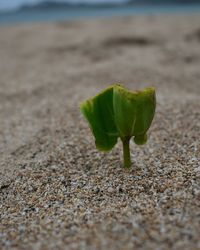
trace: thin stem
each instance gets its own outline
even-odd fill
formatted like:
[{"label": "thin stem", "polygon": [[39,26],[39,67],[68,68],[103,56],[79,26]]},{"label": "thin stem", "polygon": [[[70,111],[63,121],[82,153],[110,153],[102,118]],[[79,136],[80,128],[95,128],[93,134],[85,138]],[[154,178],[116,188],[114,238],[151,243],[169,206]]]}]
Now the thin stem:
[{"label": "thin stem", "polygon": [[130,140],[130,138],[124,138],[123,140],[122,138],[123,148],[123,154],[124,164],[124,168],[129,168],[131,167],[131,163],[130,150],[129,146]]}]

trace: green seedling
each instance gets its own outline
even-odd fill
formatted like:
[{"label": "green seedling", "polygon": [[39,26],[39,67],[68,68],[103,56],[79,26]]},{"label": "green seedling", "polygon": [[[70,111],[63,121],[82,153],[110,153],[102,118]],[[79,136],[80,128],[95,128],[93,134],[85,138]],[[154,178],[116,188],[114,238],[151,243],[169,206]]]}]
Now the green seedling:
[{"label": "green seedling", "polygon": [[105,151],[110,151],[114,147],[119,137],[122,141],[123,147],[124,167],[128,169],[131,165],[130,149],[129,146],[131,137],[137,145],[141,145],[147,143],[147,132],[152,122],[154,116],[156,104],[155,91],[154,87],[147,88],[141,91],[129,91],[120,85],[116,84],[107,88],[92,98],[87,100],[81,104],[80,109],[82,113],[88,122],[95,138],[95,143],[98,150]]}]

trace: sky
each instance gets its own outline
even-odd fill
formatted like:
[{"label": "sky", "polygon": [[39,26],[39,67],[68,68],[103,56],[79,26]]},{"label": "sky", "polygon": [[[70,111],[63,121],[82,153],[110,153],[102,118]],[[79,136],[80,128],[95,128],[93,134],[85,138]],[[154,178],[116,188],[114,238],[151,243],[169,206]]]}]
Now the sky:
[{"label": "sky", "polygon": [[[0,0],[0,10],[6,10],[16,8],[23,4],[30,4],[45,1],[43,0]],[[68,2],[75,2],[73,3],[79,2],[83,3],[85,2],[89,3],[104,2],[124,2],[127,0],[62,0],[63,2],[65,1]],[[54,0],[60,2],[61,0]]]}]

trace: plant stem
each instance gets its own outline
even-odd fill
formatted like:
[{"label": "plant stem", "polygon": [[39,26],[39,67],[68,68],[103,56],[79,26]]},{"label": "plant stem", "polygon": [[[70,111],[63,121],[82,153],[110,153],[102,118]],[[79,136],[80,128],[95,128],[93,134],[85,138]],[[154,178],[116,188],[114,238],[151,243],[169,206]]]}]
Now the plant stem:
[{"label": "plant stem", "polygon": [[123,154],[124,164],[124,168],[129,168],[131,167],[131,163],[130,150],[129,146],[130,140],[130,138],[124,138],[123,140],[122,138],[123,148]]}]

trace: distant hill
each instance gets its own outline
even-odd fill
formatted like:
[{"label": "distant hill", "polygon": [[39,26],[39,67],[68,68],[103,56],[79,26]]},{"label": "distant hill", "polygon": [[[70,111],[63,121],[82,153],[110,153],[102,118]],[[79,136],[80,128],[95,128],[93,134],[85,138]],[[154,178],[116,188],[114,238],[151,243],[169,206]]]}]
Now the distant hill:
[{"label": "distant hill", "polygon": [[42,1],[44,2],[33,4],[26,4],[22,5],[19,9],[19,11],[26,10],[30,10],[47,9],[52,9],[71,7],[75,7],[75,6],[69,3],[64,2],[60,2],[46,1]]},{"label": "distant hill", "polygon": [[146,4],[150,5],[157,4],[200,4],[200,0],[131,0],[127,3],[134,5],[132,4],[138,4],[136,5],[142,4]]},{"label": "distant hill", "polygon": [[[19,9],[20,11],[24,10],[28,10],[49,9],[58,9],[69,8],[92,7],[112,7],[121,5],[123,4],[115,3],[84,3],[60,2],[48,1],[44,1],[36,4],[28,4],[22,5]],[[126,2],[125,4],[127,4]]]},{"label": "distant hill", "polygon": [[74,3],[68,2],[70,3],[64,2],[59,2],[49,1],[48,0],[35,4],[29,4],[21,6],[18,11],[22,11],[26,10],[30,11],[39,10],[44,10],[70,8],[78,8],[82,7],[82,8],[86,7],[97,8],[111,7],[115,7],[123,5],[147,5],[162,4],[160,5],[169,4],[200,4],[200,0],[130,0],[124,3],[105,3]]}]

